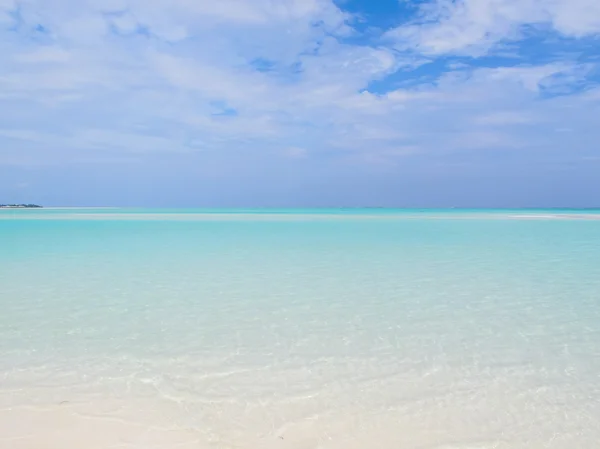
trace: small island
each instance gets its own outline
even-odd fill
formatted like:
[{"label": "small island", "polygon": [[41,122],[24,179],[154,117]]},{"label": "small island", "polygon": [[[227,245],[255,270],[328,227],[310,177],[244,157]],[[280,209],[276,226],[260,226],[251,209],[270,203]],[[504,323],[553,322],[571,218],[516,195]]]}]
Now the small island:
[{"label": "small island", "polygon": [[34,204],[0,204],[0,208],[18,209],[27,208],[42,208],[42,206]]}]

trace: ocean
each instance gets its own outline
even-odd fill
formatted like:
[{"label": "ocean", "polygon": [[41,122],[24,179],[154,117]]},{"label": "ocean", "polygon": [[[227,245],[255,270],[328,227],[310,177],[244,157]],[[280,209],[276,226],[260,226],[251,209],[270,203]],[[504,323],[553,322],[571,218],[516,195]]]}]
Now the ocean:
[{"label": "ocean", "polygon": [[598,449],[600,445],[600,210],[390,210],[380,209],[294,210],[0,209],[0,449]]}]

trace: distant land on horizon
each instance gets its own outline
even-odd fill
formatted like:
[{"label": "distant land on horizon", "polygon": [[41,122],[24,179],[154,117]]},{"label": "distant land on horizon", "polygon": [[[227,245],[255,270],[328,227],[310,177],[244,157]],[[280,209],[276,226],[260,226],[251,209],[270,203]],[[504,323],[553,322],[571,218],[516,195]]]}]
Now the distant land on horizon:
[{"label": "distant land on horizon", "polygon": [[33,204],[0,204],[0,208],[41,208],[44,207],[39,205]]}]

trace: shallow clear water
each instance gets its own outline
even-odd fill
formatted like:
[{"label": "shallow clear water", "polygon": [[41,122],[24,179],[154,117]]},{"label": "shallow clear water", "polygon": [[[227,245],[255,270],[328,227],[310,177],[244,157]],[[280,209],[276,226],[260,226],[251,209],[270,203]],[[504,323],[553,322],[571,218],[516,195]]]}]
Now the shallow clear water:
[{"label": "shallow clear water", "polygon": [[291,448],[472,449],[505,448],[596,449],[600,440],[600,223],[598,211],[390,211],[386,210],[220,211],[85,209],[0,211],[0,448],[131,448]]}]

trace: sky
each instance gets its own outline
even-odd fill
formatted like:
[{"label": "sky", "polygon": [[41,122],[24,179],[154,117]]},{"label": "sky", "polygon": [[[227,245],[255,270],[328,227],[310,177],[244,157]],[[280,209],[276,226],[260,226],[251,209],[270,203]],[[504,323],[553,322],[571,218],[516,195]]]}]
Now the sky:
[{"label": "sky", "polygon": [[0,202],[29,202],[58,206],[222,207],[600,207],[600,0],[0,0]]}]

